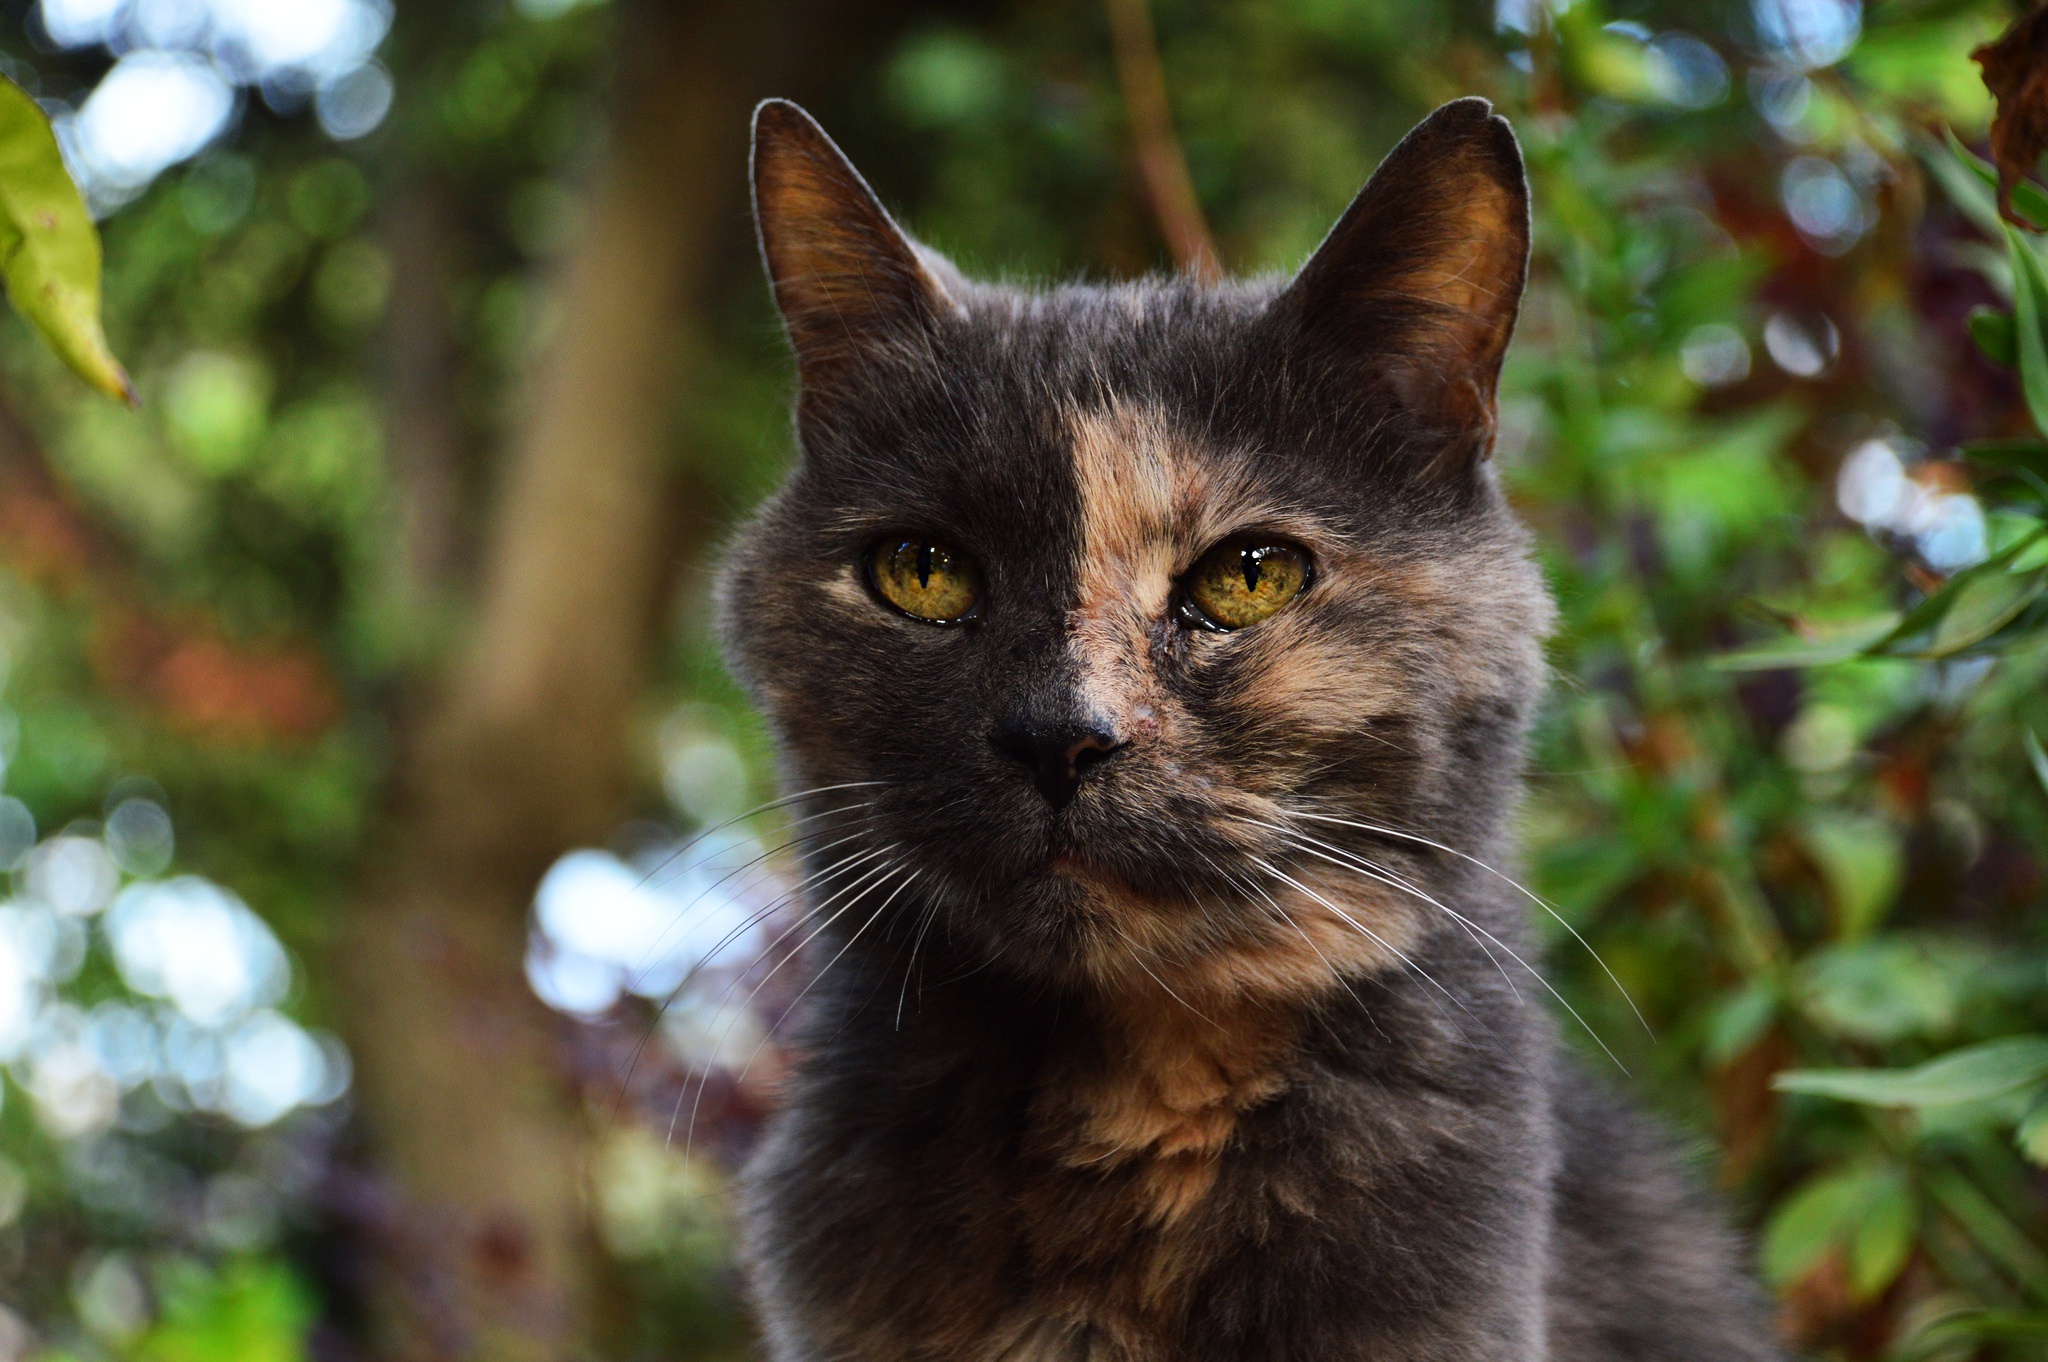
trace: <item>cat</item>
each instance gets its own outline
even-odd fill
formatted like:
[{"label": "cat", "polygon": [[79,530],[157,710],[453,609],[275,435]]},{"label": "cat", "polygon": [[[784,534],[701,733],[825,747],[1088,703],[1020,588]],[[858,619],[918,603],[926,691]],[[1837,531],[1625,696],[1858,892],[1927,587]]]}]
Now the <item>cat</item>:
[{"label": "cat", "polygon": [[1525,903],[1501,873],[1553,606],[1490,465],[1497,380],[1528,269],[1529,203],[1517,141],[1483,99],[1438,108],[1387,157],[1307,263],[1291,280],[1207,285],[1185,278],[1033,289],[976,283],[898,229],[847,159],[796,105],[770,100],[756,111],[753,174],[760,245],[798,368],[795,471],[731,545],[718,590],[726,653],[776,736],[807,872],[801,942],[825,967],[802,1002],[787,1098],[739,1180],[742,1261],[775,1362],[1623,1362],[1748,1362],[1780,1356],[1736,1244],[1646,1126],[1563,1055],[1533,977]]}]

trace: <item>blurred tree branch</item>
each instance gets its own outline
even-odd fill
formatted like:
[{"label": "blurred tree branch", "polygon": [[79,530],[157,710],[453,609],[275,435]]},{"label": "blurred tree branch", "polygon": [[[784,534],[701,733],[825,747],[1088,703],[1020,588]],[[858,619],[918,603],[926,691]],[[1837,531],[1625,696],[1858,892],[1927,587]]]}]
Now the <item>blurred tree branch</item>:
[{"label": "blurred tree branch", "polygon": [[1165,77],[1148,0],[1105,0],[1114,49],[1119,86],[1131,130],[1138,168],[1152,212],[1178,268],[1204,283],[1216,283],[1223,277],[1220,258],[1193,187],[1184,153],[1174,130]]},{"label": "blurred tree branch", "polygon": [[450,395],[461,378],[461,355],[446,294],[461,243],[450,188],[431,175],[415,175],[391,205],[384,235],[390,243],[393,263],[392,311],[388,321],[384,376],[391,471],[403,516],[396,586],[409,606],[451,586],[462,554],[462,473],[470,440]]}]

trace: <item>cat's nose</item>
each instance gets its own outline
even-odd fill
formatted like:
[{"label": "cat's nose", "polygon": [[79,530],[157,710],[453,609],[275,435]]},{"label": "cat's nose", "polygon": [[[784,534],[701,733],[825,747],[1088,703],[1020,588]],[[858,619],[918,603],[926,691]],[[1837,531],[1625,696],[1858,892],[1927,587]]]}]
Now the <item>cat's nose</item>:
[{"label": "cat's nose", "polygon": [[1063,807],[1074,797],[1084,776],[1125,744],[1112,733],[1095,725],[1079,724],[1048,725],[1026,721],[1012,721],[998,730],[993,739],[997,750],[1031,769],[1038,791],[1055,810]]}]

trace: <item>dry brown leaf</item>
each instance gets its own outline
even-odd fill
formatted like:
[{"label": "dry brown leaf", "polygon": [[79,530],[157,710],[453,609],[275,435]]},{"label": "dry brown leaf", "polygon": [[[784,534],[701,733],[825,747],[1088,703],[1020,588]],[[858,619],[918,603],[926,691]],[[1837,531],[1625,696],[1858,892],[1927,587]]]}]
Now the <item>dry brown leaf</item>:
[{"label": "dry brown leaf", "polygon": [[2014,189],[2030,172],[2048,146],[2048,4],[2015,22],[1997,41],[1979,47],[1970,55],[1981,67],[1984,82],[1996,101],[1997,111],[1991,125],[1989,143],[1999,174],[1999,205],[2002,216],[2012,224],[2034,231],[2042,230],[2015,212],[2011,203]]}]

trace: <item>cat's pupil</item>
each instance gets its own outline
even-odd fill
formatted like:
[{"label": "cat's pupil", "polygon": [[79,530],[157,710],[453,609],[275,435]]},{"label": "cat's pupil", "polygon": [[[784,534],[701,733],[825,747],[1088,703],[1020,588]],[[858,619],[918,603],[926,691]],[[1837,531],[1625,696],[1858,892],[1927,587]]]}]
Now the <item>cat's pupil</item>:
[{"label": "cat's pupil", "polygon": [[1261,574],[1262,567],[1258,550],[1246,549],[1241,553],[1241,565],[1247,592],[1255,591]]},{"label": "cat's pupil", "polygon": [[933,549],[931,545],[926,544],[919,546],[916,557],[916,568],[921,589],[929,586],[933,563]]}]

